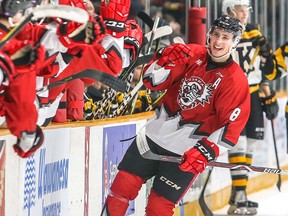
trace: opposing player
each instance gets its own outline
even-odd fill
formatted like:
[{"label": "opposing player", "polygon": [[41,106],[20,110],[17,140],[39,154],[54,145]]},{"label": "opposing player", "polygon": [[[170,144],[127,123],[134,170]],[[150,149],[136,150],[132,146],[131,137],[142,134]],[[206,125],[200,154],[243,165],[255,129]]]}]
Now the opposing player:
[{"label": "opposing player", "polygon": [[288,51],[287,53],[288,47],[288,42],[286,42],[275,50],[273,54],[273,62],[269,65],[274,69],[272,70],[265,71],[265,73],[266,77],[270,80],[274,80],[282,78],[286,76],[287,76],[288,69],[287,65],[288,66],[286,62],[288,61]]},{"label": "opposing player", "polygon": [[[271,61],[272,57],[270,47],[266,39],[258,28],[254,25],[247,23],[250,14],[251,6],[249,0],[223,0],[222,5],[222,12],[231,16],[239,19],[244,27],[244,31],[239,44],[233,56],[234,60],[238,63],[246,74],[250,88],[251,106],[251,114],[245,128],[242,132],[236,147],[229,151],[229,162],[231,163],[251,165],[254,149],[264,137],[264,127],[263,110],[265,111],[267,119],[271,120],[277,117],[278,110],[278,106],[275,94],[275,91],[271,90],[269,84],[264,75],[264,70],[273,70],[273,68],[266,67],[265,64]],[[227,210],[229,215],[253,215],[257,213],[258,203],[247,200],[246,190],[248,178],[248,171],[236,171],[231,170],[232,184],[232,189],[229,203],[231,207]],[[264,94],[264,98],[260,98],[259,93],[261,89]],[[254,57],[256,57],[254,62]]]},{"label": "opposing player", "polygon": [[[196,178],[198,174],[204,171],[209,162],[215,160],[223,151],[233,148],[237,142],[239,136],[247,121],[249,112],[249,89],[246,77],[238,64],[233,61],[231,54],[236,48],[242,34],[242,25],[238,19],[224,15],[214,21],[207,35],[207,47],[194,44],[174,44],[161,49],[155,54],[154,59],[144,69],[143,80],[147,88],[154,90],[168,90],[162,101],[161,108],[156,111],[154,116],[149,120],[145,128],[140,131],[136,138],[128,149],[118,167],[119,171],[114,180],[102,211],[102,215],[119,216],[125,214],[129,201],[135,199],[142,185],[149,179],[155,176],[146,209],[146,215],[172,216],[175,205],[184,195]],[[137,144],[148,147],[155,153],[165,155],[182,156],[184,161],[181,165],[144,159],[139,152]],[[173,187],[165,182],[173,182],[177,187]]]}]

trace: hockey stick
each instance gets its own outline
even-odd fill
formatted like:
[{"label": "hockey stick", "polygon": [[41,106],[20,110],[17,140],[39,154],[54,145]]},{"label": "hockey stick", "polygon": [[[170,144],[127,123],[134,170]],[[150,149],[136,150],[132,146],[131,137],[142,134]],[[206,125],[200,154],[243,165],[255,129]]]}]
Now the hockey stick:
[{"label": "hockey stick", "polygon": [[168,90],[164,90],[158,98],[157,96],[157,98],[152,104],[147,107],[145,111],[147,112],[153,110],[159,102],[160,100],[161,102],[161,100],[165,95],[167,91]]},{"label": "hockey stick", "polygon": [[87,12],[85,10],[78,8],[65,5],[43,5],[41,6],[35,7],[31,13],[21,22],[17,25],[2,38],[0,42],[0,49],[11,39],[17,35],[24,27],[24,26],[32,20],[36,20],[40,18],[49,17],[58,17],[63,19],[72,20],[80,23],[84,23],[88,21],[89,17]]},{"label": "hockey stick", "polygon": [[[167,91],[166,89],[165,91],[163,91],[159,97],[150,105],[147,107],[145,111],[149,111],[153,110],[158,103],[165,95]],[[185,44],[184,40],[180,37],[178,36],[174,38],[173,39],[173,43],[178,43]]]},{"label": "hockey stick", "polygon": [[[147,55],[151,53],[152,45],[154,40],[156,29],[157,29],[160,18],[158,17],[156,17],[153,25],[150,37],[146,54]],[[127,103],[126,108],[127,110],[127,105],[131,104],[130,107],[129,114],[132,114],[135,108],[136,102],[139,94],[138,90],[131,99],[129,103]],[[142,80],[144,65],[143,65],[141,70],[140,79],[141,80]],[[139,89],[143,86],[143,81]],[[124,108],[123,113],[125,110]]]},{"label": "hockey stick", "polygon": [[[171,27],[169,26],[162,26],[164,27],[157,28],[155,31],[154,40],[155,40],[162,37],[172,34],[173,31]],[[126,79],[136,66],[133,66],[136,64],[137,66],[137,60],[136,60],[130,64],[130,66],[121,73],[120,76],[121,79]],[[142,45],[139,51],[139,55],[140,54],[143,48],[148,44],[149,44],[149,40],[151,37],[152,31],[151,31],[147,33],[146,33],[143,39]],[[153,58],[153,55],[152,56]]]},{"label": "hockey stick", "polygon": [[[146,12],[142,11],[140,11],[137,15],[143,22],[145,24],[152,30],[155,23],[155,22]],[[156,50],[157,52],[160,42],[160,38],[156,40],[155,52]],[[157,26],[163,26],[164,22],[163,22],[164,20],[162,19],[162,23],[159,24],[160,18],[157,24]]]},{"label": "hockey stick", "polygon": [[90,78],[94,80],[97,80],[110,87],[116,90],[117,91],[125,91],[126,87],[126,83],[122,80],[118,78],[101,71],[92,69],[87,69],[57,81],[41,88],[37,90],[37,93],[40,93],[56,87],[76,79],[83,78]]},{"label": "hockey stick", "polygon": [[[112,89],[108,89],[105,93],[103,99],[95,103],[96,107],[98,107],[98,109],[93,113],[94,117],[92,118],[97,119],[105,118],[105,113],[116,97],[117,93],[116,91]],[[149,55],[145,55],[145,56],[138,57],[136,61],[133,65],[133,69],[140,65],[146,64],[147,63],[152,60],[153,56],[153,54]],[[122,91],[124,92],[128,92],[130,89],[129,81],[125,80],[126,81],[126,91]],[[130,83],[132,81],[131,79]],[[112,116],[113,115],[109,116],[112,117]]]},{"label": "hockey stick", "polygon": [[[137,145],[139,152],[143,158],[152,160],[156,160],[160,161],[177,163],[181,164],[183,162],[183,158],[181,157],[174,156],[162,155],[156,154],[151,151],[146,140],[145,135],[146,134],[143,135],[139,134],[141,135],[137,135]],[[228,168],[234,170],[243,170],[259,172],[261,173],[278,174],[288,175],[288,170],[278,169],[266,167],[253,166],[234,164],[222,162],[211,162],[207,165],[210,166],[222,168]]]},{"label": "hockey stick", "polygon": [[145,24],[151,29],[153,28],[154,22],[150,16],[146,13],[144,11],[140,11],[137,15],[143,22]]},{"label": "hockey stick", "polygon": [[[113,112],[112,117],[115,117],[123,114],[126,110],[128,106],[132,101],[133,104],[133,98],[135,103],[137,99],[138,92],[143,85],[142,77],[143,67],[142,68],[141,74],[140,76],[140,80],[130,93],[124,96],[124,100],[123,101],[115,111]],[[159,17],[156,17],[153,26],[149,40],[147,52],[146,55],[150,54],[152,46],[153,41],[155,37],[156,31],[158,25],[159,19]],[[134,108],[132,107],[131,111],[133,111]]]},{"label": "hockey stick", "polygon": [[[147,63],[153,59],[153,54],[149,54],[151,55],[146,55],[138,57],[135,61],[131,63],[129,67],[122,72],[119,77],[121,79],[126,81],[127,83],[126,90],[127,93],[130,89],[130,84],[134,75],[130,73],[137,67],[137,66],[142,65]],[[95,104],[95,105],[100,108],[94,113],[93,112],[94,118],[103,118],[105,117],[105,113],[114,99],[115,99],[116,95],[115,91],[111,90],[109,90],[107,91],[106,91],[103,99]],[[156,39],[163,36],[168,35],[172,33],[172,28],[169,26],[163,26],[163,27],[156,29],[154,37],[154,39]],[[153,31],[146,33],[143,39],[142,45],[137,53],[141,53],[141,51],[149,42],[149,38],[151,38],[152,32]],[[109,117],[115,117],[112,113]],[[108,92],[113,91],[110,93]]]},{"label": "hockey stick", "polygon": [[205,191],[209,181],[211,174],[213,170],[213,168],[212,166],[209,170],[207,175],[202,189],[199,197],[199,204],[201,209],[203,213],[203,215],[208,216],[213,216],[213,214],[207,205],[204,198]]},{"label": "hockey stick", "polygon": [[[275,133],[274,126],[272,118],[271,120],[270,123],[271,121],[272,134],[274,146],[276,161],[277,169],[280,169],[280,167],[278,155],[277,145],[275,135]],[[281,176],[279,173],[278,178],[278,180],[276,185],[277,185],[278,190],[281,192]]]}]

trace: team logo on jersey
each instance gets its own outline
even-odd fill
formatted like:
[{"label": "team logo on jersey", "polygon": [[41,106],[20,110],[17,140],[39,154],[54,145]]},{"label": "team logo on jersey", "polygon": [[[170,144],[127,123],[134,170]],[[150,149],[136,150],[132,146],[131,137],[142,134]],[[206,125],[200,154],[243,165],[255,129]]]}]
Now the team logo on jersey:
[{"label": "team logo on jersey", "polygon": [[199,105],[200,103],[203,107],[205,102],[210,103],[208,98],[212,97],[212,93],[211,84],[206,84],[201,78],[192,76],[187,79],[186,78],[182,79],[181,88],[178,95],[177,101],[182,110],[188,109],[192,109]]}]

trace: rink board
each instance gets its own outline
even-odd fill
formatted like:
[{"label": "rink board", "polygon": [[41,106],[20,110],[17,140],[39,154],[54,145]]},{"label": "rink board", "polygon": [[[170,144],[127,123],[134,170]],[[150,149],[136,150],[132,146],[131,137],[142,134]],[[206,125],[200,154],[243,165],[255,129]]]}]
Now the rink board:
[{"label": "rink board", "polygon": [[[123,142],[120,141],[134,136],[153,113],[148,113],[122,117],[114,119],[61,124],[53,124],[44,129],[45,140],[43,145],[34,155],[27,159],[20,159],[13,151],[12,146],[17,139],[9,134],[7,130],[0,130],[0,215],[7,216],[53,216],[61,215],[70,216],[82,216],[99,215],[105,198],[108,193],[108,189],[117,172],[117,166],[132,140]],[[230,191],[230,175],[227,169],[215,168],[212,174],[211,180],[206,191],[206,202],[213,209],[221,208],[227,203]],[[175,216],[190,215],[202,215],[197,200],[207,172],[203,172],[175,210]],[[254,165],[276,167],[271,131],[268,121],[264,123],[268,125],[265,132],[265,143],[258,148]],[[285,123],[284,110],[286,99],[279,99],[280,111],[279,116],[274,122],[281,165],[288,165],[286,150],[286,132],[281,129]],[[141,190],[137,199],[130,204],[127,215],[145,216],[145,207],[151,183],[149,181]],[[277,176],[252,173],[249,183],[249,193],[275,185]],[[227,161],[227,153],[218,158],[223,161]]]}]

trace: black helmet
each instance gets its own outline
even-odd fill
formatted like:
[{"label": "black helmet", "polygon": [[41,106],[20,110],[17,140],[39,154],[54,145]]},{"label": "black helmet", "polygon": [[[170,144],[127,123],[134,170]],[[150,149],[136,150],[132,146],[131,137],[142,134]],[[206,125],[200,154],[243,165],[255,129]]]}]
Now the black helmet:
[{"label": "black helmet", "polygon": [[20,10],[24,10],[29,7],[31,7],[34,1],[28,0],[0,0],[1,7],[0,8],[0,15],[6,17],[12,17]]},{"label": "black helmet", "polygon": [[240,41],[240,39],[242,36],[243,27],[241,23],[237,18],[226,15],[222,15],[222,16],[216,19],[213,23],[210,29],[211,29],[213,33],[213,31],[215,28],[219,28],[223,29],[223,30],[233,34],[235,37],[233,38],[238,37]]},{"label": "black helmet", "polygon": [[227,54],[229,54],[233,52],[236,48],[242,36],[243,26],[239,20],[237,18],[231,17],[227,15],[222,15],[222,16],[218,18],[214,21],[207,34],[206,39],[206,46],[208,50],[209,55],[211,55],[210,52],[209,48],[210,46],[210,39],[211,35],[216,28],[218,28],[233,34],[234,36],[233,40],[233,44]]}]

